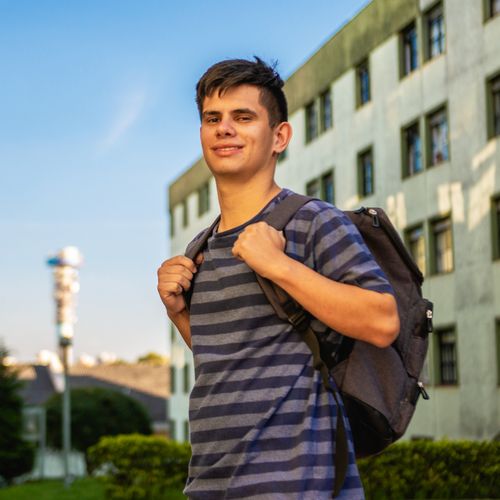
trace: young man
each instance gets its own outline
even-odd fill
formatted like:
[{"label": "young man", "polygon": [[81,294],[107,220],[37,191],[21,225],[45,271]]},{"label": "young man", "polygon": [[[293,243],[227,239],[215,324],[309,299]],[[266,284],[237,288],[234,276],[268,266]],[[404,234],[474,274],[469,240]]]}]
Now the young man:
[{"label": "young man", "polygon": [[[195,263],[183,255],[164,261],[158,271],[158,290],[168,314],[194,355],[195,384],[190,397],[190,426],[192,454],[185,494],[194,499],[248,498],[313,500],[331,498],[335,473],[333,463],[337,407],[332,395],[323,387],[320,373],[312,367],[309,348],[290,324],[279,319],[263,294],[255,278],[255,272],[276,283],[298,301],[315,318],[311,324],[321,341],[336,347],[344,334],[383,347],[392,343],[399,331],[399,318],[391,287],[349,219],[339,210],[325,202],[313,201],[304,205],[281,234],[261,220],[292,192],[279,187],[274,179],[277,156],[286,149],[292,134],[281,77],[257,57],[255,62],[243,60],[223,61],[209,68],[197,84],[197,102],[201,119],[200,134],[204,157],[215,179],[221,215],[220,221]],[[363,491],[354,459],[353,446],[349,441],[350,463],[340,498],[363,498]],[[194,285],[189,313],[181,293]]]}]

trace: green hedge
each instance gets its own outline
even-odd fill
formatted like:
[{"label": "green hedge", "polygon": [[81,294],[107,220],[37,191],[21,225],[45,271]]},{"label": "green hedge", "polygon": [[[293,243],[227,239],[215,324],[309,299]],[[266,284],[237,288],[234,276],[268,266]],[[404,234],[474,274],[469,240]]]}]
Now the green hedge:
[{"label": "green hedge", "polygon": [[444,441],[415,441],[400,443],[393,445],[380,455],[357,461],[359,468],[367,499],[373,500],[398,499],[431,499],[500,498],[500,442]]},{"label": "green hedge", "polygon": [[166,488],[173,488],[182,489],[186,481],[188,464],[191,452],[189,444],[179,444],[158,436],[146,436],[138,434],[103,437],[96,445],[88,449],[87,458],[90,471],[102,476],[105,485],[106,497],[113,500],[150,500],[164,498]]},{"label": "green hedge", "polygon": [[[500,498],[500,442],[442,441],[414,441],[394,444],[380,455],[357,461],[368,500],[436,498],[444,499],[485,498]],[[163,497],[167,488],[182,489],[186,480],[190,451],[189,444],[178,444],[160,437],[136,435],[101,438],[100,442],[88,450],[88,459],[91,470],[105,472],[107,498],[114,500],[150,500]]]}]

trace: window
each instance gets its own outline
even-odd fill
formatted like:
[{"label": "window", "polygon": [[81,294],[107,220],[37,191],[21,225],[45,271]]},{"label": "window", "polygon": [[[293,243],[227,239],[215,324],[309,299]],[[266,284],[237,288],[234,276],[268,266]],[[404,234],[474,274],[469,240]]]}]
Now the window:
[{"label": "window", "polygon": [[334,187],[333,174],[334,173],[330,172],[323,175],[321,181],[321,199],[331,204],[334,204]]},{"label": "window", "polygon": [[436,330],[435,341],[437,355],[436,358],[436,383],[439,385],[458,385],[458,371],[457,348],[457,344],[456,333],[454,327],[449,327],[440,330]]},{"label": "window", "polygon": [[491,203],[492,207],[491,213],[492,223],[492,243],[493,249],[492,254],[494,260],[500,259],[500,196],[496,196],[498,197],[493,198]]},{"label": "window", "polygon": [[184,420],[184,441],[188,442],[190,437],[189,432],[189,422],[188,420]]},{"label": "window", "polygon": [[361,63],[360,63],[356,69],[357,87],[357,107],[361,106],[371,100],[370,91],[370,86],[369,67],[368,60],[365,60]]},{"label": "window", "polygon": [[170,419],[169,422],[169,430],[170,438],[174,441],[177,439],[176,434],[176,422],[174,419]]},{"label": "window", "polygon": [[176,341],[176,331],[174,326],[171,322],[170,329],[170,337],[171,345],[174,345]]},{"label": "window", "polygon": [[500,14],[500,0],[485,0],[486,4],[486,19],[488,19],[494,17],[499,14]]},{"label": "window", "polygon": [[402,135],[403,165],[403,176],[405,177],[414,175],[422,171],[421,143],[420,134],[420,129],[418,121],[403,129]]},{"label": "window", "polygon": [[420,270],[425,275],[425,242],[424,225],[419,225],[405,230],[405,242],[410,254]]},{"label": "window", "polygon": [[401,75],[403,76],[407,75],[417,69],[418,65],[418,57],[417,34],[415,22],[413,22],[401,32],[401,42],[402,68]]},{"label": "window", "polygon": [[374,176],[373,157],[372,150],[370,149],[364,152],[363,152],[358,155],[358,176],[359,192],[360,196],[368,196],[374,193]]},{"label": "window", "polygon": [[280,162],[284,160],[288,157],[288,149],[285,149],[283,152],[278,155],[278,157],[277,161]]},{"label": "window", "polygon": [[429,152],[428,165],[433,166],[448,160],[449,158],[448,133],[448,127],[446,109],[442,108],[437,111],[427,116],[427,130],[429,141]]},{"label": "window", "polygon": [[333,123],[332,103],[331,94],[329,89],[320,95],[320,127],[322,132],[326,131],[332,127]]},{"label": "window", "polygon": [[490,80],[487,85],[487,96],[488,110],[487,114],[488,118],[488,137],[492,138],[500,135],[500,73]]},{"label": "window", "polygon": [[318,136],[318,122],[316,102],[314,101],[307,105],[305,110],[306,112],[306,143],[311,141]]},{"label": "window", "polygon": [[453,253],[452,232],[451,217],[446,217],[432,222],[432,243],[433,253],[432,270],[433,274],[451,272],[453,269]]},{"label": "window", "polygon": [[183,227],[187,227],[189,223],[188,208],[188,200],[186,199],[184,199],[182,203],[182,223]]},{"label": "window", "polygon": [[429,60],[445,52],[445,28],[442,3],[440,3],[425,14],[424,21],[424,27],[426,31],[426,59]]},{"label": "window", "polygon": [[500,319],[496,319],[496,350],[497,372],[497,385],[499,385],[500,387]]},{"label": "window", "polygon": [[210,185],[207,181],[204,185],[199,188],[198,193],[198,215],[200,216],[209,211],[210,207]]},{"label": "window", "polygon": [[175,232],[175,215],[174,210],[170,209],[169,213],[170,231],[170,235],[171,237],[174,236]]},{"label": "window", "polygon": [[184,388],[184,393],[189,393],[191,387],[190,376],[190,368],[188,363],[185,363],[184,367],[183,368],[183,380],[184,384],[183,390]]},{"label": "window", "polygon": [[174,394],[176,391],[176,367],[173,365],[171,365],[170,368],[170,390],[171,394]]},{"label": "window", "polygon": [[306,185],[306,192],[307,196],[310,196],[315,198],[320,199],[329,203],[334,204],[335,195],[334,192],[334,182],[333,171],[328,171],[321,176],[310,181]]}]

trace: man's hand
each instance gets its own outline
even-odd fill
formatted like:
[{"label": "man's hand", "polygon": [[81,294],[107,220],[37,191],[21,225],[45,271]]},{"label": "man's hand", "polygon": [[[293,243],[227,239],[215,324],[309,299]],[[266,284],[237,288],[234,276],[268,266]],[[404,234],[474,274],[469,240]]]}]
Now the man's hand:
[{"label": "man's hand", "polygon": [[272,279],[273,270],[279,265],[280,259],[287,256],[284,252],[286,241],[282,232],[278,231],[265,222],[257,222],[246,227],[237,239],[233,247],[232,252],[234,256],[242,260],[252,269],[258,274],[268,279]]},{"label": "man's hand", "polygon": [[174,315],[179,313],[186,309],[186,305],[182,292],[190,288],[194,273],[197,273],[197,265],[201,264],[203,257],[200,253],[196,259],[196,263],[184,256],[176,256],[163,262],[157,272],[158,278],[158,284],[157,289],[161,299],[166,308],[169,315]]}]

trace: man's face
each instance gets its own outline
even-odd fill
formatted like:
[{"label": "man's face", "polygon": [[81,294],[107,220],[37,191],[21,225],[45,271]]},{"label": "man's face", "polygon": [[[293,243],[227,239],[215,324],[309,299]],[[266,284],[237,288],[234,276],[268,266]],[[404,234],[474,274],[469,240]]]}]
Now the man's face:
[{"label": "man's face", "polygon": [[267,109],[260,103],[260,91],[255,85],[241,85],[229,89],[220,97],[217,90],[211,96],[204,99],[200,133],[204,157],[209,167],[216,178],[230,176],[244,181],[250,178],[256,173],[267,168],[272,172],[275,164],[273,152],[277,152],[276,128],[271,130]]}]

